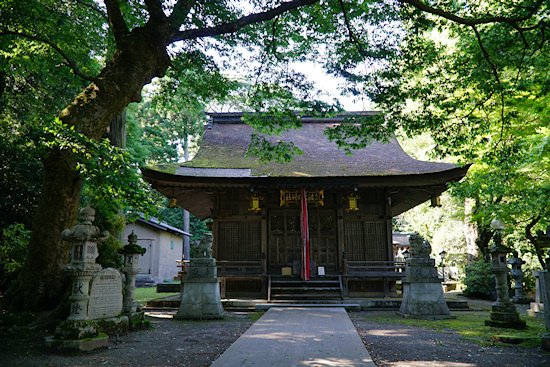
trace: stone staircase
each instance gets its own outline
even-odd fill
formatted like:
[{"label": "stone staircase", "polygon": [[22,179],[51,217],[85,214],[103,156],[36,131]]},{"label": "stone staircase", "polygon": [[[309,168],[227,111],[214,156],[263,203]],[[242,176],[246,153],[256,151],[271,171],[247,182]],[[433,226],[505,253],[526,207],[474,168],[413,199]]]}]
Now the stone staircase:
[{"label": "stone staircase", "polygon": [[333,276],[313,277],[306,281],[300,279],[295,277],[269,276],[268,281],[268,302],[281,302],[288,301],[305,303],[306,302],[333,300],[344,300],[341,277],[337,275]]}]

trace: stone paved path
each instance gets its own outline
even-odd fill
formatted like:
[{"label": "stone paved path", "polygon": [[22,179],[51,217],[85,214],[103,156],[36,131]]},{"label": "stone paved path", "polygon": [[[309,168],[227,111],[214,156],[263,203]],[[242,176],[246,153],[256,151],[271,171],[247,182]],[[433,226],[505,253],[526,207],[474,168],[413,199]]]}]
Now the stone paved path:
[{"label": "stone paved path", "polygon": [[359,366],[376,367],[344,308],[335,307],[323,308],[274,308],[270,309],[257,321],[227,350],[213,363],[211,367],[260,366],[329,366],[333,367],[340,366],[352,367]]}]

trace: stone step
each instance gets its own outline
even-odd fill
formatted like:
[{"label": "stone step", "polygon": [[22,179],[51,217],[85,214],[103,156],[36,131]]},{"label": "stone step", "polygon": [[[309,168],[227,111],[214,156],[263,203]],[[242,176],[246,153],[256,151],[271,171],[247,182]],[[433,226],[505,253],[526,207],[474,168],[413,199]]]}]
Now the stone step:
[{"label": "stone step", "polygon": [[340,294],[321,294],[317,293],[315,294],[276,294],[271,296],[271,300],[303,300],[328,299],[332,299],[336,300],[341,298]]},{"label": "stone step", "polygon": [[307,286],[299,287],[292,287],[288,286],[282,287],[273,287],[272,285],[271,289],[273,293],[274,290],[293,291],[321,291],[321,292],[325,291],[329,291],[333,292],[335,291],[339,292],[341,288],[337,287],[305,287]]},{"label": "stone step", "polygon": [[180,292],[181,283],[160,283],[156,285],[157,293],[167,293]]},{"label": "stone step", "polygon": [[266,311],[272,307],[298,307],[315,308],[338,307],[344,307],[348,311],[360,311],[362,307],[358,304],[352,303],[301,303],[294,302],[290,303],[259,303],[255,305],[255,311]]}]

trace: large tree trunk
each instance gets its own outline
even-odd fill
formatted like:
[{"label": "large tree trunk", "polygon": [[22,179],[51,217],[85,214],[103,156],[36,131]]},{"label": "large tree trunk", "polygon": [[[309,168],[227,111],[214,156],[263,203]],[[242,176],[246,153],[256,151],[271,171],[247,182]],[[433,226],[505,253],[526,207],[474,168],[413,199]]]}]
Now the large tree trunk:
[{"label": "large tree trunk", "polygon": [[[49,310],[58,305],[62,298],[65,284],[61,268],[68,260],[68,246],[61,241],[60,234],[63,229],[72,227],[75,223],[83,180],[76,170],[75,159],[69,151],[53,151],[44,161],[44,177],[40,202],[35,214],[27,259],[18,279],[6,295],[8,307],[14,311],[26,310],[35,311]],[[64,123],[92,139],[100,139],[109,124],[130,102],[139,100],[143,86],[156,76],[163,76],[170,62],[163,37],[145,27],[134,29],[119,47],[96,80],[74,99],[70,105],[61,112],[59,118]]]},{"label": "large tree trunk", "polygon": [[82,180],[74,169],[74,165],[64,157],[64,152],[57,151],[50,154],[44,161],[44,176],[42,184],[42,192],[34,218],[27,258],[16,284],[8,291],[7,296],[10,301],[9,308],[14,311],[21,310],[46,310],[55,307],[58,303],[66,285],[65,279],[60,270],[63,265],[68,262],[68,246],[61,243],[60,233],[63,229],[71,227],[75,221],[82,184]]}]

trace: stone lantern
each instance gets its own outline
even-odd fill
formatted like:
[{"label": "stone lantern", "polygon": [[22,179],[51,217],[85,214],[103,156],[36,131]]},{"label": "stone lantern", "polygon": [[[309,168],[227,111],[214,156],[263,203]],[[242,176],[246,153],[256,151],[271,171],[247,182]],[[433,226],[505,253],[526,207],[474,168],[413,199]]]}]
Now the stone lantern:
[{"label": "stone lantern", "polygon": [[63,267],[63,270],[70,275],[72,280],[71,293],[69,300],[71,302],[70,311],[70,315],[67,320],[72,321],[87,320],[88,316],[87,312],[88,306],[90,281],[94,274],[100,271],[102,266],[94,262],[98,255],[97,242],[103,242],[107,240],[109,236],[109,231],[100,232],[98,228],[92,224],[95,218],[95,210],[88,206],[80,210],[79,215],[79,223],[70,229],[65,229],[61,234],[62,239],[73,244],[70,253],[71,261]]},{"label": "stone lantern", "polygon": [[68,318],[57,325],[54,336],[46,338],[46,343],[51,346],[55,346],[65,349],[91,350],[107,346],[109,337],[99,334],[96,322],[89,317],[90,289],[90,281],[101,269],[101,265],[94,262],[98,255],[97,242],[105,242],[109,237],[109,231],[100,232],[98,228],[92,224],[95,218],[95,210],[88,206],[80,210],[78,217],[79,223],[71,228],[63,230],[61,234],[62,239],[73,244],[70,253],[71,261],[62,268],[71,278],[71,293],[68,299],[70,303],[70,314]]},{"label": "stone lantern", "polygon": [[135,291],[135,283],[136,275],[141,270],[138,265],[139,263],[139,256],[145,253],[146,249],[137,245],[137,236],[133,231],[128,237],[128,244],[126,245],[118,251],[124,258],[124,266],[121,271],[125,274],[124,300],[123,303],[123,313],[132,316],[136,315],[141,309],[140,305],[135,299],[134,295]]},{"label": "stone lantern", "polygon": [[491,223],[491,227],[495,232],[493,236],[493,244],[490,248],[492,271],[495,275],[497,300],[493,303],[490,316],[492,320],[486,320],[484,324],[494,327],[522,329],[526,326],[525,321],[521,320],[514,304],[510,301],[508,293],[508,276],[507,255],[510,251],[507,247],[502,244],[501,232],[504,228],[503,222],[496,217]]},{"label": "stone lantern", "polygon": [[522,267],[525,263],[519,256],[517,251],[514,251],[512,257],[506,262],[511,265],[511,275],[514,280],[514,291],[515,293],[513,299],[512,297],[512,302],[517,303],[528,303],[528,300],[524,297],[523,290],[523,283],[524,273]]}]

